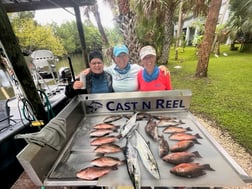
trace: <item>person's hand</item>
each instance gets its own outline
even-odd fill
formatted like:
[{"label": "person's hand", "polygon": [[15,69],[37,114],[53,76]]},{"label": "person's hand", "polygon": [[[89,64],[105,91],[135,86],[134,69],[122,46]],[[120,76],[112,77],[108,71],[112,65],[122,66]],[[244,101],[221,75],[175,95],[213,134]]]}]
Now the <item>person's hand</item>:
[{"label": "person's hand", "polygon": [[170,75],[170,71],[169,70],[166,66],[162,65],[161,66],[160,64],[159,69],[164,72],[164,75]]},{"label": "person's hand", "polygon": [[73,88],[74,90],[81,89],[84,87],[84,83],[80,81],[75,81],[73,84]]},{"label": "person's hand", "polygon": [[86,76],[89,72],[90,74],[90,68],[87,68],[80,73],[84,73]]}]

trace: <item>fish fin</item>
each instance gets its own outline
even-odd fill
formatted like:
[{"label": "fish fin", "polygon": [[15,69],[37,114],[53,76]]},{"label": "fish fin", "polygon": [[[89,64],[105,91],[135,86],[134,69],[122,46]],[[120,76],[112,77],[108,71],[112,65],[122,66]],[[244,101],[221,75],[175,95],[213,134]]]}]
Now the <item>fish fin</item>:
[{"label": "fish fin", "polygon": [[119,168],[117,167],[119,166],[115,165],[111,167],[111,170],[117,170]]},{"label": "fish fin", "polygon": [[192,141],[195,143],[196,144],[202,144],[197,140],[196,139]]},{"label": "fish fin", "polygon": [[181,120],[179,120],[180,125],[181,124],[185,124],[186,123]]},{"label": "fish fin", "polygon": [[186,129],[187,131],[191,131],[193,130],[189,127],[187,127]]},{"label": "fish fin", "polygon": [[200,155],[198,151],[193,151],[195,152],[191,152],[196,156],[194,157],[202,158],[202,156]]},{"label": "fish fin", "polygon": [[194,135],[196,136],[195,137],[202,139],[202,138],[198,133]]},{"label": "fish fin", "polygon": [[215,171],[209,164],[204,164],[200,166],[205,170],[214,171]]},{"label": "fish fin", "polygon": [[105,155],[104,153],[96,153],[96,157],[97,156],[101,157]]}]

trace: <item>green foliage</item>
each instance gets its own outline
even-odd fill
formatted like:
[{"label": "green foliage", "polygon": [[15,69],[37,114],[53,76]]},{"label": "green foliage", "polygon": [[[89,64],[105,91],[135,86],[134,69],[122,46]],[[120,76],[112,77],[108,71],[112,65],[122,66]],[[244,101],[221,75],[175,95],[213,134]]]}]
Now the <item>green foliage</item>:
[{"label": "green foliage", "polygon": [[252,40],[252,21],[251,23],[252,17],[252,0],[232,0],[230,1],[231,13],[229,18],[228,27],[227,27],[230,33],[230,36],[233,41],[239,41],[243,45],[241,49],[243,51],[248,51],[252,50],[252,44],[251,46]]},{"label": "green foliage", "polygon": [[60,56],[61,56],[66,53],[66,52],[61,42],[60,38],[59,38],[55,35],[53,30],[51,26],[47,25],[46,26],[42,26],[38,25],[28,14],[28,18],[24,16],[24,17],[21,18],[17,17],[12,17],[11,22],[15,35],[18,37],[20,46],[23,49],[33,51],[33,50],[42,49],[47,49],[52,51],[55,55]]},{"label": "green foliage", "polygon": [[[211,56],[208,69],[208,77],[206,78],[198,79],[194,77],[197,63],[197,57],[195,54],[195,48],[191,47],[186,47],[184,53],[180,52],[179,57],[182,58],[178,61],[170,60],[170,67],[173,89],[191,89],[193,94],[190,110],[197,115],[202,115],[206,118],[216,121],[219,127],[224,130],[227,130],[236,141],[245,147],[248,151],[252,153],[252,126],[251,128],[252,118],[251,114],[252,110],[252,90],[251,86],[252,80],[252,66],[251,61],[252,55],[248,53],[240,53],[237,51],[229,51],[229,46],[221,46],[221,52],[229,54],[226,56],[222,55],[218,58]],[[176,70],[174,67],[178,65],[182,66],[181,70]],[[173,57],[175,52],[171,52]]]}]

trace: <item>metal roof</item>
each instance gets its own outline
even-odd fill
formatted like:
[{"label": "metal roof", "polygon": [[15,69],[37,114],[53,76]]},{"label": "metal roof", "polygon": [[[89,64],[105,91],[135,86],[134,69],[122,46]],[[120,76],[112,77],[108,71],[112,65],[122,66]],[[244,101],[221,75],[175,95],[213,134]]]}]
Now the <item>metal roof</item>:
[{"label": "metal roof", "polygon": [[92,5],[97,1],[95,0],[1,0],[1,2],[7,13],[8,12],[12,12],[31,11],[44,9],[59,8],[64,8],[78,6],[83,6]]}]

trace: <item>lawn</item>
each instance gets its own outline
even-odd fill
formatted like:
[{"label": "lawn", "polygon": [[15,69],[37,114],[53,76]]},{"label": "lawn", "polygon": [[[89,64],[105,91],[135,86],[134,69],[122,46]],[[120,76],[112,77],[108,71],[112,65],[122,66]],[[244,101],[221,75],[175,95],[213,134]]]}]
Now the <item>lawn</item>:
[{"label": "lawn", "polygon": [[[241,53],[238,51],[230,51],[229,46],[223,45],[221,48],[221,54],[218,58],[213,55],[211,55],[208,68],[208,77],[199,79],[194,77],[197,64],[197,57],[195,54],[195,47],[186,47],[183,53],[180,49],[179,56],[179,60],[175,61],[174,49],[171,50],[168,67],[171,72],[171,74],[173,89],[191,89],[193,95],[191,104],[190,111],[196,115],[200,115],[209,120],[216,122],[217,126],[224,130],[228,131],[234,140],[246,148],[251,155],[252,153],[252,60],[252,53]],[[174,67],[179,65],[183,67],[180,69],[175,69]],[[223,52],[228,55],[224,57]]]}]

